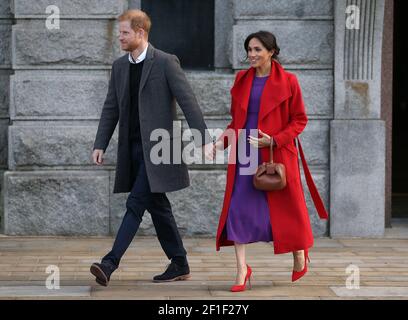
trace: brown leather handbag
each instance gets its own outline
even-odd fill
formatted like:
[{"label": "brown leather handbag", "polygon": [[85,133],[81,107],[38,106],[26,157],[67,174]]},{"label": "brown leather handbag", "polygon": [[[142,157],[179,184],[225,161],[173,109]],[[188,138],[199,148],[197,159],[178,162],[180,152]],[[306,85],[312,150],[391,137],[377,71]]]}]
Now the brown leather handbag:
[{"label": "brown leather handbag", "polygon": [[286,187],[286,171],[285,166],[281,163],[273,163],[273,139],[271,139],[270,150],[270,162],[261,164],[258,168],[253,178],[253,183],[255,188],[259,190],[268,191],[280,190]]}]

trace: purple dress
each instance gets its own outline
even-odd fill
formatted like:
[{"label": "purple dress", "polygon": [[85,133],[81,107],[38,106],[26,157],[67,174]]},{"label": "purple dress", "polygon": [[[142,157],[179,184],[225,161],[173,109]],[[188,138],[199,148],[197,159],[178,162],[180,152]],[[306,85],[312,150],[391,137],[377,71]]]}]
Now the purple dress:
[{"label": "purple dress", "polygon": [[[249,158],[241,160],[237,155],[237,162],[234,186],[225,229],[226,233],[227,239],[239,243],[268,242],[273,241],[269,213],[269,209],[265,192],[255,189],[253,185],[253,175],[261,161],[260,150],[250,145],[248,141],[248,136],[251,135],[257,137],[256,131],[250,129],[258,129],[258,117],[262,92],[268,77],[254,77],[249,103],[245,128],[241,133],[238,140],[238,149],[237,154],[242,153]],[[250,165],[252,169],[248,171]],[[252,175],[247,173],[252,171]]]}]

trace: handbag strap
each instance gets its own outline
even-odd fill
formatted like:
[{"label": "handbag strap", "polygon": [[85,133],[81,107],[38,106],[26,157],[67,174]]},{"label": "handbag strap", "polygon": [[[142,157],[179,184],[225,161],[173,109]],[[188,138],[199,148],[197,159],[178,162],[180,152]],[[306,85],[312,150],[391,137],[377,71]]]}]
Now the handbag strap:
[{"label": "handbag strap", "polygon": [[314,204],[318,213],[319,217],[322,219],[328,219],[328,214],[325,208],[322,200],[320,195],[314,182],[306,161],[305,157],[299,138],[297,138],[298,145],[303,168],[304,170],[306,181],[307,184]]},{"label": "handbag strap", "polygon": [[271,137],[270,142],[270,163],[273,163],[273,144],[274,142],[273,137]]}]

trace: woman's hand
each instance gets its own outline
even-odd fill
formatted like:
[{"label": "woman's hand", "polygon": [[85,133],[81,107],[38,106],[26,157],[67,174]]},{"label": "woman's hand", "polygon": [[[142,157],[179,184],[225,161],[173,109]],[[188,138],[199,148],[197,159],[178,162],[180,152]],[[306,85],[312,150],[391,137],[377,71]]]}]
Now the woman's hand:
[{"label": "woman's hand", "polygon": [[[263,136],[261,138],[257,138],[250,136],[249,135],[248,141],[251,145],[257,148],[259,148],[270,147],[271,141],[272,140],[274,139],[270,137],[270,136],[265,133],[264,133],[259,129],[258,129],[260,134]],[[275,144],[274,141],[273,144]]]},{"label": "woman's hand", "polygon": [[224,144],[223,140],[219,140],[215,142],[215,149],[218,150],[224,150]]}]

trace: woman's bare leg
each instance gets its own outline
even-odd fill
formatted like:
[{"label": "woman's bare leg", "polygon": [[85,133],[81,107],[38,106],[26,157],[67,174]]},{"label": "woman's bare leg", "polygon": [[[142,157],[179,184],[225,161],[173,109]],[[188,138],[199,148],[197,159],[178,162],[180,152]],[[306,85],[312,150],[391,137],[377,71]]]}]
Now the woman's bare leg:
[{"label": "woman's bare leg", "polygon": [[300,251],[295,251],[293,252],[294,262],[294,271],[295,271],[299,272],[303,270],[305,263],[304,254],[304,250],[298,250]]},{"label": "woman's bare leg", "polygon": [[235,242],[235,249],[237,265],[237,270],[236,283],[234,284],[241,285],[244,283],[247,270],[246,260],[245,253],[245,244],[240,244]]}]

